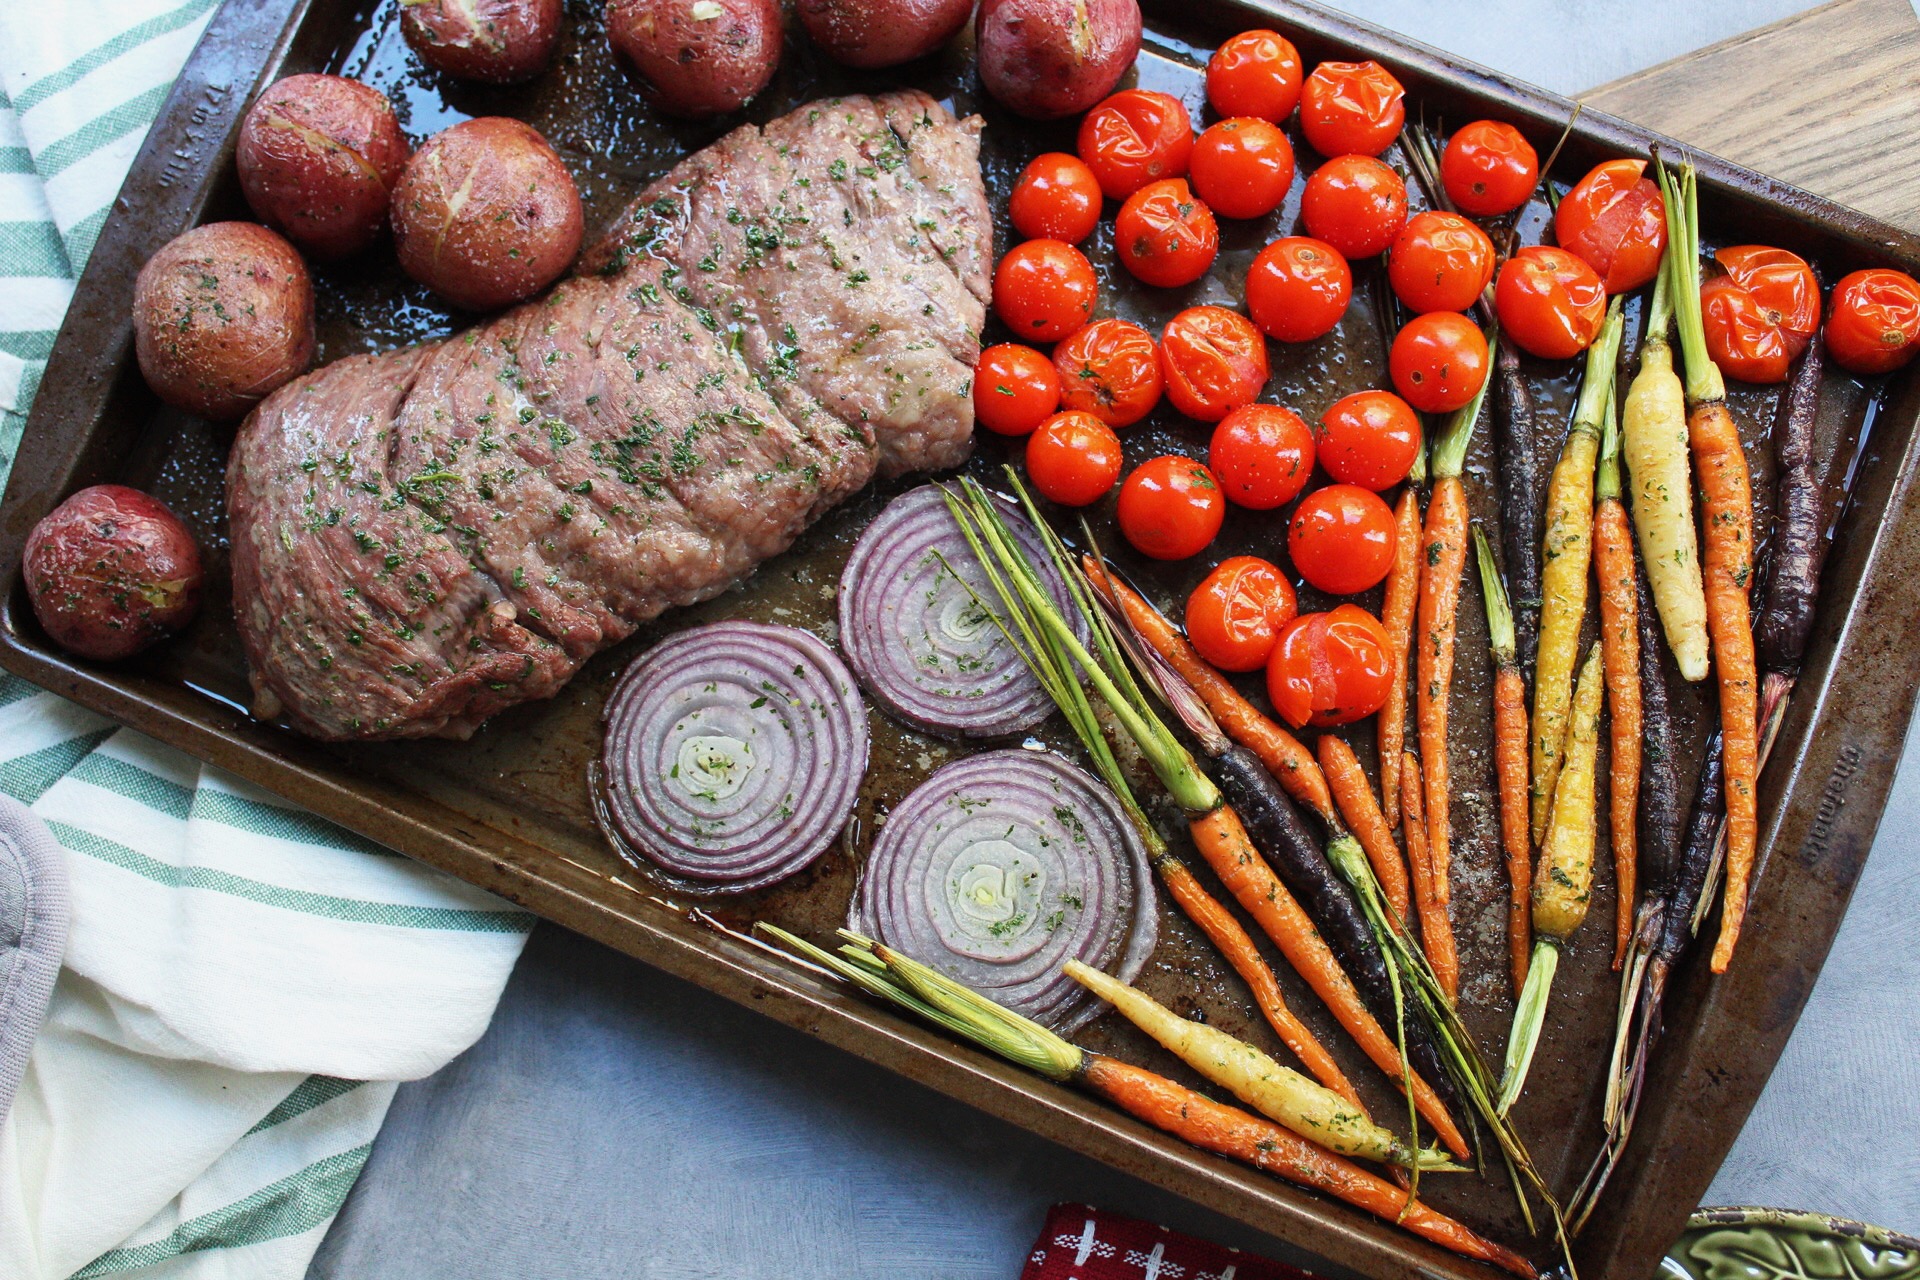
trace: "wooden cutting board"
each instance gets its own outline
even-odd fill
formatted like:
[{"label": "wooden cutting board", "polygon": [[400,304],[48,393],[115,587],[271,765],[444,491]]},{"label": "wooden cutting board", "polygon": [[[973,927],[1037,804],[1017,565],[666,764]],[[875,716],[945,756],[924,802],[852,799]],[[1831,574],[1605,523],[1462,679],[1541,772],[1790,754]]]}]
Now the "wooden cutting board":
[{"label": "wooden cutting board", "polygon": [[1590,90],[1580,97],[1585,103],[1873,215],[1902,228],[1920,231],[1920,32],[1911,0],[1838,0]]}]

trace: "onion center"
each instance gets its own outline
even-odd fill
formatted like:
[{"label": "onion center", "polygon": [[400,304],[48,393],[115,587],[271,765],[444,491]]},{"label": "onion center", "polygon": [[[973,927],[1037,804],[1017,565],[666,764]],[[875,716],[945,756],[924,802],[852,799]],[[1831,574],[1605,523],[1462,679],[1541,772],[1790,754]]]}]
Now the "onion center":
[{"label": "onion center", "polygon": [[740,790],[754,770],[755,760],[750,744],[739,738],[717,732],[689,736],[680,743],[673,775],[680,788],[690,799],[714,802],[728,798]]},{"label": "onion center", "polygon": [[943,939],[952,950],[984,960],[1004,960],[1031,953],[1044,939],[1045,930],[1037,930],[1047,885],[1046,870],[1021,847],[1005,839],[986,839],[969,844],[959,851],[946,875],[949,914],[941,918]]}]

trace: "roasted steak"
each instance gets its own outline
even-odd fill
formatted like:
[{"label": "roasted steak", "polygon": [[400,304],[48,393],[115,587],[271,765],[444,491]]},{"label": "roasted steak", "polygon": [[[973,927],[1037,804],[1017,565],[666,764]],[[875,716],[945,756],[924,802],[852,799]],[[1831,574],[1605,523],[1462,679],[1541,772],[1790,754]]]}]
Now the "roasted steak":
[{"label": "roasted steak", "polygon": [[449,341],[337,362],[284,387],[252,413],[237,437],[227,475],[236,609],[259,702],[313,736],[334,739],[467,735],[498,709],[557,691],[586,659],[667,608],[711,597],[787,546],[814,518],[878,474],[953,467],[968,455],[972,429],[970,382],[984,316],[991,232],[977,154],[978,120],[958,121],[922,93],[821,101],[763,127],[741,127],[645,190],[573,277],[542,297]]}]

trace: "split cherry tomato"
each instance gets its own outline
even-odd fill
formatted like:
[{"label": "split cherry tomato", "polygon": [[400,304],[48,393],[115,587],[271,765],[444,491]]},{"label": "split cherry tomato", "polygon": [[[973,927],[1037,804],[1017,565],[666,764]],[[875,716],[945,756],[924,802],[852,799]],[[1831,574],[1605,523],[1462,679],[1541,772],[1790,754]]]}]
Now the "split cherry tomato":
[{"label": "split cherry tomato", "polygon": [[1331,727],[1355,721],[1380,710],[1392,690],[1392,662],[1388,637],[1381,623],[1361,607],[1348,602],[1328,612],[1299,616],[1281,633],[1267,666],[1267,690],[1276,709],[1295,729],[1308,726]]},{"label": "split cherry tomato", "polygon": [[1275,31],[1260,29],[1240,33],[1219,46],[1206,67],[1207,95],[1212,106],[1222,117],[1255,117],[1277,123],[1285,120],[1300,100],[1304,67],[1294,44]]},{"label": "split cherry tomato", "polygon": [[1217,481],[1205,465],[1180,455],[1165,455],[1148,460],[1132,472],[1122,485],[1116,513],[1124,536],[1138,551],[1160,561],[1185,559],[1201,551],[1212,542],[1223,524],[1225,503]]},{"label": "split cherry tomato", "polygon": [[1834,289],[1826,332],[1826,347],[1837,363],[1852,373],[1867,375],[1886,373],[1907,363],[1920,349],[1920,284],[1907,274],[1891,269],[1869,269],[1848,274]]},{"label": "split cherry tomato", "polygon": [[1254,403],[1232,410],[1216,427],[1210,441],[1208,461],[1226,496],[1238,506],[1256,510],[1272,510],[1292,501],[1304,487],[1312,474],[1316,451],[1312,433],[1296,413],[1277,405]]},{"label": "split cherry tomato", "polygon": [[1419,450],[1422,433],[1420,419],[1406,401],[1388,391],[1368,390],[1352,393],[1335,402],[1322,417],[1314,446],[1320,466],[1337,481],[1377,493],[1405,479]]},{"label": "split cherry tomato", "polygon": [[1090,317],[1099,291],[1093,269],[1083,254],[1071,245],[1056,240],[1036,239],[1019,244],[1002,256],[995,273],[992,293],[995,313],[1022,340],[1054,342],[1084,325]]},{"label": "split cherry tomato", "polygon": [[1820,300],[1818,284],[1807,262],[1787,250],[1756,245],[1737,245],[1720,250],[1714,257],[1727,273],[1707,280],[1701,289],[1704,335],[1709,355],[1725,375],[1752,383],[1778,383],[1787,379],[1790,363],[1804,351],[1819,326]]},{"label": "split cherry tomato", "polygon": [[1027,238],[1052,239],[1074,244],[1084,240],[1097,227],[1102,207],[1102,191],[1091,169],[1078,157],[1058,151],[1039,155],[1024,169],[1009,198],[1009,212],[1014,228]]},{"label": "split cherry tomato", "polygon": [[1583,259],[1604,282],[1610,295],[1635,289],[1654,279],[1666,242],[1664,202],[1655,183],[1644,176],[1645,160],[1619,159],[1597,165],[1560,200],[1555,216],[1555,237],[1560,247]]},{"label": "split cherry tomato", "polygon": [[1191,155],[1191,180],[1200,197],[1220,215],[1241,219],[1262,217],[1283,203],[1295,174],[1294,151],[1284,132],[1277,125],[1252,117],[1235,117],[1218,122],[1202,132]]},{"label": "split cherry tomato", "polygon": [[1052,416],[1027,439],[1025,459],[1028,476],[1035,489],[1051,501],[1069,506],[1086,506],[1105,496],[1118,480],[1123,463],[1122,446],[1111,428],[1089,413],[1069,411]]},{"label": "split cherry tomato", "polygon": [[1489,372],[1489,349],[1483,333],[1465,316],[1456,312],[1432,312],[1415,317],[1394,337],[1389,356],[1390,373],[1395,387],[1411,406],[1425,413],[1448,413],[1466,406],[1480,390]]},{"label": "split cherry tomato", "polygon": [[1165,288],[1186,285],[1206,274],[1219,252],[1219,228],[1208,206],[1193,195],[1184,177],[1150,183],[1127,197],[1115,220],[1115,250],[1130,273],[1148,285]]},{"label": "split cherry tomato", "polygon": [[1089,166],[1106,196],[1121,201],[1149,183],[1186,174],[1193,143],[1191,120],[1181,100],[1157,91],[1133,89],[1116,93],[1093,107],[1083,119],[1076,139],[1079,156]]},{"label": "split cherry tomato", "polygon": [[1061,405],[1066,409],[1089,413],[1113,428],[1129,426],[1147,415],[1161,399],[1162,385],[1160,359],[1151,335],[1139,326],[1120,319],[1102,319],[1085,326],[1060,343],[1053,352],[1053,364],[1058,376]]},{"label": "split cherry tomato", "polygon": [[999,344],[983,350],[979,358],[974,376],[974,403],[976,420],[987,429],[1001,435],[1022,436],[1030,434],[1060,406],[1060,383],[1053,364],[1042,352],[1020,344]]},{"label": "split cherry tomato", "polygon": [[1488,236],[1472,221],[1452,213],[1430,211],[1414,215],[1393,243],[1388,260],[1389,282],[1400,301],[1416,314],[1434,311],[1464,311],[1470,308],[1493,279],[1496,253]]},{"label": "split cherry tomato", "polygon": [[1407,216],[1407,192],[1403,181],[1388,166],[1366,155],[1345,155],[1326,161],[1306,182],[1301,212],[1308,233],[1332,245],[1350,260],[1374,256],[1386,250],[1405,227]]},{"label": "split cherry tomato", "polygon": [[1478,218],[1505,214],[1525,204],[1536,187],[1539,175],[1537,152],[1518,130],[1502,122],[1483,120],[1466,125],[1451,137],[1441,158],[1441,180],[1448,197],[1461,212]]},{"label": "split cherry tomato", "polygon": [[1245,289],[1246,305],[1253,320],[1269,337],[1288,342],[1304,342],[1318,338],[1333,330],[1345,313],[1352,291],[1352,274],[1346,259],[1329,243],[1308,237],[1285,237],[1270,244],[1257,255],[1248,273]]},{"label": "split cherry tomato", "polygon": [[1185,624],[1188,639],[1208,663],[1223,671],[1244,672],[1265,668],[1280,633],[1297,615],[1297,599],[1293,588],[1275,565],[1253,556],[1238,556],[1222,561],[1195,589],[1186,603]]},{"label": "split cherry tomato", "polygon": [[1322,62],[1304,82],[1300,110],[1301,126],[1307,140],[1321,155],[1330,157],[1353,154],[1376,156],[1385,150],[1399,134],[1404,122],[1404,88],[1397,79],[1375,61],[1355,62]]},{"label": "split cherry tomato", "polygon": [[1268,363],[1265,339],[1245,316],[1218,306],[1200,306],[1177,313],[1162,332],[1160,358],[1168,397],[1182,414],[1201,421],[1218,422],[1233,409],[1253,403],[1267,383]]},{"label": "split cherry tomato", "polygon": [[1309,493],[1296,508],[1288,528],[1288,550],[1296,570],[1311,585],[1332,595],[1348,595],[1366,591],[1383,580],[1392,565],[1397,534],[1392,512],[1378,495],[1357,485],[1336,483]]},{"label": "split cherry tomato", "polygon": [[1528,353],[1547,359],[1567,359],[1585,350],[1597,336],[1604,322],[1607,303],[1606,287],[1587,263],[1567,250],[1545,246],[1525,246],[1499,268],[1495,289],[1496,311],[1503,331]]}]

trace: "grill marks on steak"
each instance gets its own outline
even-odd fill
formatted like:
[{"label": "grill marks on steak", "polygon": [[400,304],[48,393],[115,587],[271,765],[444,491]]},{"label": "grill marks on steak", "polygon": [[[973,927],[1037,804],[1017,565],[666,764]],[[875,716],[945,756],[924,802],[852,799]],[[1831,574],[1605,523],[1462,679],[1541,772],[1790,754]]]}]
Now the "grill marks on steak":
[{"label": "grill marks on steak", "polygon": [[955,466],[971,444],[971,373],[984,314],[991,232],[977,160],[977,119],[960,123],[922,94],[816,103],[758,130],[745,127],[684,162],[642,196],[588,262],[599,269],[450,341],[338,362],[282,388],[249,417],[235,443],[228,479],[236,610],[258,694],[319,738],[465,736],[501,708],[556,692],[586,659],[666,608],[713,596],[791,543],[808,524],[875,474]]}]

